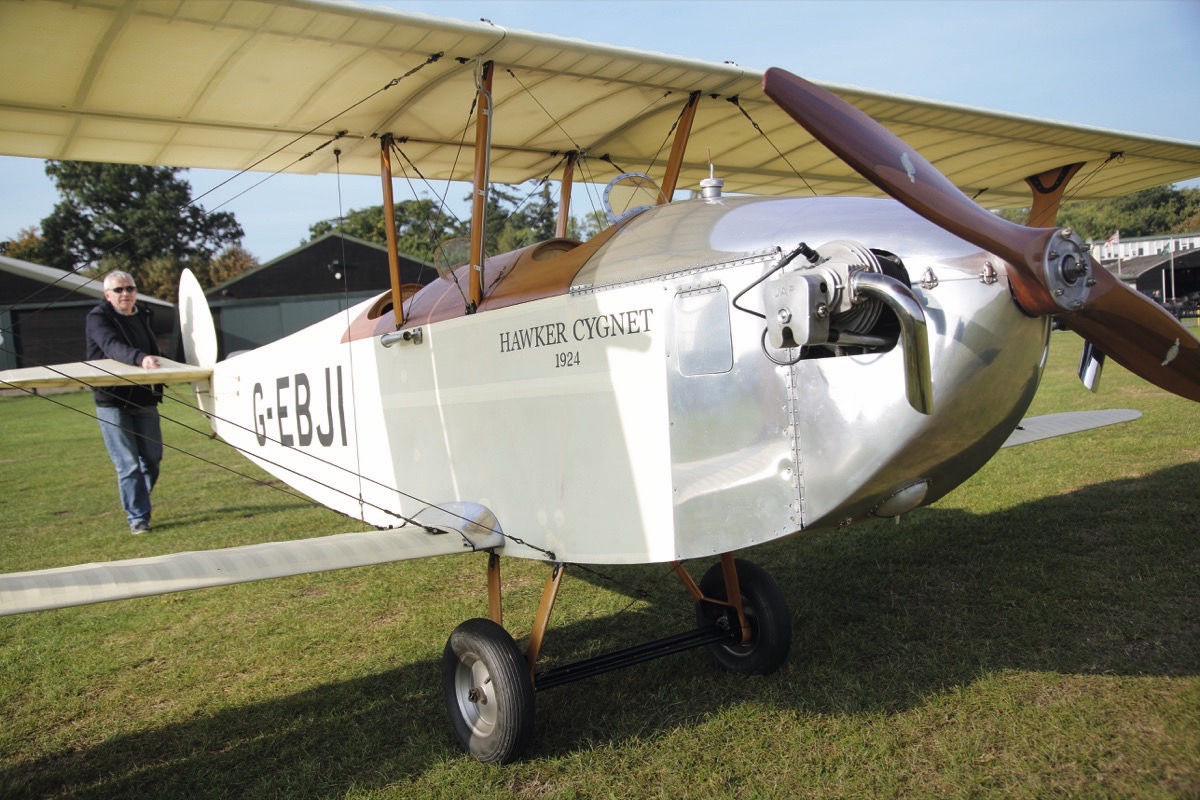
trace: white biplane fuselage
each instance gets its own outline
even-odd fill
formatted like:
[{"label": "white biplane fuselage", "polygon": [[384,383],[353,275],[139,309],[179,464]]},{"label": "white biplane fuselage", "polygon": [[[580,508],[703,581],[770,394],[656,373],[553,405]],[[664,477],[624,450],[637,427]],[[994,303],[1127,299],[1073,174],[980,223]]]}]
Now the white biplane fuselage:
[{"label": "white biplane fuselage", "polygon": [[[634,217],[584,261],[564,294],[437,321],[407,320],[408,339],[352,324],[380,305],[373,300],[270,345],[223,360],[214,369],[211,400],[216,432],[281,479],[336,510],[381,527],[398,526],[425,507],[465,501],[491,510],[506,536],[504,554],[585,563],[643,563],[711,556],[805,531],[901,513],[940,498],[982,466],[1011,434],[1034,395],[1044,361],[1049,322],[1023,315],[989,265],[1002,263],[889,200],[726,198],[659,205]],[[903,345],[872,353],[814,348],[826,357],[799,358],[795,349],[772,350],[763,333],[761,291],[744,292],[802,240],[814,247],[846,239],[893,254],[903,263],[927,324],[932,413],[919,413],[907,401]],[[556,250],[519,268],[551,269]],[[425,290],[451,297],[444,279]],[[512,277],[485,275],[494,287]]]}]

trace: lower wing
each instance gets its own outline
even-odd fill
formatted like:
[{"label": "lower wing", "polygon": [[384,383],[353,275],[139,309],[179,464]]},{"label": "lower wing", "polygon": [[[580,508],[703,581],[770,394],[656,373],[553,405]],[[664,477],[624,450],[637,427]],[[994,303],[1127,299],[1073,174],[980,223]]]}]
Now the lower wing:
[{"label": "lower wing", "polygon": [[0,371],[0,385],[6,388],[29,389],[121,386],[130,384],[147,385],[188,383],[208,380],[212,373],[212,368],[194,366],[159,357],[160,367],[156,369],[147,369],[122,363],[111,359],[77,362]]}]

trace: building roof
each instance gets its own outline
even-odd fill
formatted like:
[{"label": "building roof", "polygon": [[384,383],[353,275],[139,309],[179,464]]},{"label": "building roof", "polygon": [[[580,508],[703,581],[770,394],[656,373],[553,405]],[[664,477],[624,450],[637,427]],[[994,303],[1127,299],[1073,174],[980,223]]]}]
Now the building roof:
[{"label": "building roof", "polygon": [[[384,291],[390,286],[386,248],[378,244],[332,231],[208,290],[205,294],[214,301],[226,298],[236,299],[333,294],[343,292]],[[400,254],[401,280],[405,283],[426,283],[438,274],[431,263]]]},{"label": "building roof", "polygon": [[[70,294],[80,295],[98,300],[103,299],[102,280],[59,269],[0,255],[0,273],[14,276],[50,287],[57,287],[60,291],[52,297],[28,296],[18,288],[15,293],[0,289],[0,301],[7,305],[19,305],[27,302],[45,304],[63,299],[63,295]],[[174,307],[171,303],[146,295],[139,294],[138,301],[164,307]]]},{"label": "building roof", "polygon": [[[1137,282],[1143,276],[1160,269],[1165,269],[1172,263],[1171,253],[1155,253],[1155,254],[1122,260],[1119,265],[1116,261],[1106,261],[1102,264],[1112,275],[1128,283]],[[1200,249],[1191,249],[1184,251],[1179,251],[1174,254],[1174,264],[1176,271],[1188,269],[1193,269],[1200,264]]]}]

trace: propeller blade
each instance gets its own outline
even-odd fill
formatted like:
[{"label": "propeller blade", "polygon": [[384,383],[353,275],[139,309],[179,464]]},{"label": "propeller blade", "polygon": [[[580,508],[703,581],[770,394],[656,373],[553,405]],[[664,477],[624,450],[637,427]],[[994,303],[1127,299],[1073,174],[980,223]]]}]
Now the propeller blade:
[{"label": "propeller blade", "polygon": [[1140,377],[1174,394],[1200,402],[1200,341],[1172,315],[1154,301],[1129,287],[1097,264],[1093,273],[1097,282],[1092,288],[1085,311],[1061,315],[1060,322],[1096,346],[1105,354]]},{"label": "propeller blade", "polygon": [[869,181],[929,221],[955,235],[1003,258],[1021,274],[1014,289],[1019,302],[1028,313],[1043,314],[1061,310],[1049,295],[1036,272],[1029,268],[1030,254],[1040,258],[1056,229],[1036,229],[1013,223],[987,211],[966,196],[922,156],[873,119],[836,95],[782,69],[768,68],[763,79],[763,91],[808,132]]},{"label": "propeller blade", "polygon": [[1063,322],[1129,370],[1171,392],[1200,402],[1200,345],[1190,331],[1157,304],[1116,279],[1087,254],[1074,234],[1059,228],[1035,228],[1010,222],[978,206],[917,152],[870,117],[836,95],[786,71],[773,67],[764,74],[763,91],[813,136],[866,179],[926,219],[953,234],[1003,258],[1009,265],[1008,276],[1017,303],[1027,313],[1035,315],[1063,315]]}]

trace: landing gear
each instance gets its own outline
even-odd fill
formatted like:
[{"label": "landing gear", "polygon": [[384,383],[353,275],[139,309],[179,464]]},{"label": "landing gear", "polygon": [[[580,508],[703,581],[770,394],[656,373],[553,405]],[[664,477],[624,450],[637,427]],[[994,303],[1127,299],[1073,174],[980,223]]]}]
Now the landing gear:
[{"label": "landing gear", "polygon": [[[752,562],[736,559],[735,564],[743,611],[750,628],[750,636],[739,641],[729,640],[708,644],[707,648],[718,665],[726,670],[741,674],[765,675],[774,672],[786,661],[790,648],[792,631],[790,617],[782,591],[766,571]],[[737,631],[739,627],[736,608],[712,602],[729,600],[722,565],[718,563],[708,570],[698,585],[706,599],[697,600],[697,621],[702,626],[716,626],[724,630]]]},{"label": "landing gear", "polygon": [[543,639],[566,565],[557,564],[547,582],[529,640],[528,651],[524,656],[501,623],[499,557],[493,553],[489,559],[489,619],[471,619],[456,627],[445,647],[442,665],[444,701],[458,740],[471,755],[482,762],[507,763],[521,756],[531,736],[534,722],[534,693],[671,654],[706,646],[719,666],[734,673],[764,675],[777,670],[787,659],[791,641],[790,617],[782,591],[762,568],[724,553],[697,585],[680,562],[673,567],[697,603],[697,629],[539,672],[535,671]]},{"label": "landing gear", "polygon": [[511,636],[503,627],[487,619],[471,619],[459,625],[450,636],[444,650],[442,663],[443,691],[446,708],[459,741],[472,756],[482,762],[509,763],[522,753],[532,733],[534,717],[534,700],[528,665]]}]

